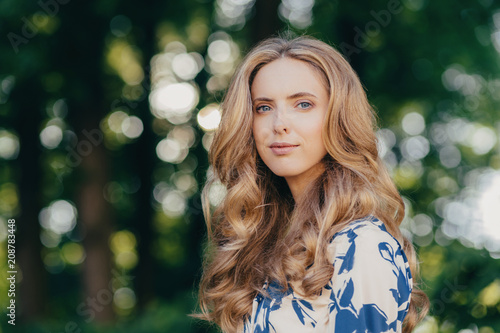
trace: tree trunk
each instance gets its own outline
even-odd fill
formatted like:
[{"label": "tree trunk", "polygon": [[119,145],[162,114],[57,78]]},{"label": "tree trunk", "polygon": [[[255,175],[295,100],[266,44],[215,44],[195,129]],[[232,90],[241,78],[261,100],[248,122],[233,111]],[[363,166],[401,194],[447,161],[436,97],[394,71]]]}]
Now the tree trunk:
[{"label": "tree trunk", "polygon": [[149,106],[148,98],[150,91],[150,84],[149,61],[153,57],[155,41],[154,36],[154,22],[144,23],[145,35],[141,44],[141,49],[145,60],[143,64],[145,75],[142,85],[146,91],[144,92],[145,97],[138,105],[136,114],[143,122],[144,129],[142,134],[132,148],[134,153],[128,155],[131,164],[135,167],[131,170],[139,177],[140,183],[140,188],[136,194],[137,204],[133,224],[136,226],[135,231],[138,238],[138,243],[137,248],[139,259],[135,272],[135,288],[137,295],[139,310],[143,310],[149,301],[153,298],[154,290],[153,267],[156,265],[150,249],[153,242],[153,217],[152,198],[153,188],[152,177],[156,158],[155,149],[155,140],[152,128],[152,123],[153,119]]},{"label": "tree trunk", "polygon": [[[42,206],[40,194],[41,177],[40,162],[41,154],[39,140],[39,128],[41,121],[41,99],[38,93],[42,88],[31,83],[23,82],[17,88],[11,97],[19,102],[12,104],[18,108],[14,112],[17,116],[16,129],[21,138],[20,151],[17,162],[20,170],[19,191],[20,214],[16,221],[17,229],[16,246],[18,253],[16,263],[21,267],[17,275],[18,280],[23,275],[18,287],[21,309],[19,313],[23,320],[31,321],[42,317],[45,311],[46,297],[46,280],[47,273],[43,264],[41,255],[40,226],[38,216]],[[25,98],[26,92],[30,92],[30,99]],[[26,118],[29,111],[29,119]]]},{"label": "tree trunk", "polygon": [[252,19],[251,24],[252,29],[251,32],[251,40],[253,44],[254,44],[279,32],[283,25],[278,16],[278,8],[281,0],[257,0],[255,4],[255,15]]},{"label": "tree trunk", "polygon": [[[85,182],[81,186],[79,190],[78,203],[79,219],[84,236],[83,243],[86,255],[84,263],[83,278],[86,297],[84,301],[89,307],[85,310],[90,311],[90,319],[94,316],[96,321],[102,322],[109,321],[114,317],[112,307],[112,277],[110,271],[112,266],[109,240],[112,230],[112,219],[109,205],[103,196],[104,188],[108,180],[107,169],[108,161],[105,150],[102,144],[94,147],[91,153],[82,160],[81,168],[85,178]],[[93,313],[90,309],[94,309]]]},{"label": "tree trunk", "polygon": [[136,292],[138,310],[142,312],[155,295],[156,283],[154,268],[159,266],[151,252],[151,247],[155,239],[153,224],[154,213],[152,205],[153,183],[152,176],[154,172],[154,166],[157,161],[155,148],[156,144],[155,135],[152,128],[153,116],[150,110],[148,97],[151,91],[151,72],[150,61],[157,52],[156,25],[174,12],[177,16],[184,17],[186,14],[181,3],[168,2],[160,5],[153,0],[144,0],[143,5],[148,8],[158,8],[154,11],[133,11],[135,7],[128,7],[129,15],[142,29],[142,38],[137,40],[138,46],[142,53],[144,77],[141,85],[145,91],[143,97],[138,103],[137,108],[130,111],[142,120],[144,127],[142,134],[130,148],[127,158],[132,166],[131,172],[139,177],[140,187],[135,195],[137,199],[136,209],[133,218],[134,231],[138,238],[137,249],[139,260],[133,274],[136,277],[134,281],[134,288]]},{"label": "tree trunk", "polygon": [[[103,58],[105,54],[104,48],[109,22],[105,15],[97,15],[95,11],[96,1],[89,2],[70,2],[60,13],[61,23],[58,49],[59,65],[54,66],[62,72],[68,84],[64,92],[68,102],[68,119],[78,137],[78,142],[74,150],[81,160],[74,170],[77,184],[75,198],[78,211],[78,225],[83,235],[83,245],[86,256],[83,265],[84,302],[87,306],[76,310],[88,321],[108,322],[114,318],[112,303],[112,258],[109,246],[109,241],[114,225],[114,217],[111,206],[104,197],[104,188],[109,181],[110,165],[109,152],[104,145],[103,135],[99,126],[101,120],[107,114],[110,102],[106,100],[103,90]],[[81,31],[74,28],[82,27]]]}]

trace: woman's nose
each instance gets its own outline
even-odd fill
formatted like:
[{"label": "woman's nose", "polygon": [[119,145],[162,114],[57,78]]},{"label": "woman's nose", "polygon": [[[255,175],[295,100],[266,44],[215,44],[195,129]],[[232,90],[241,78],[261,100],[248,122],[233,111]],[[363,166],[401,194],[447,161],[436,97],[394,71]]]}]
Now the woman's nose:
[{"label": "woman's nose", "polygon": [[289,131],[288,116],[285,108],[278,108],[275,113],[274,115],[273,122],[273,131],[277,134],[288,133]]}]

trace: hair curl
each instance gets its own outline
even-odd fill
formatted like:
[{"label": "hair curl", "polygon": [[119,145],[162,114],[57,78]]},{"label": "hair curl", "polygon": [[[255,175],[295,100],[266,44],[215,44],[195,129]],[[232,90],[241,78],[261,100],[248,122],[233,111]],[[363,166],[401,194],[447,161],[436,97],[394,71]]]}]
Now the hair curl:
[{"label": "hair curl", "polygon": [[[327,258],[327,245],[332,236],[351,221],[372,214],[384,222],[388,230],[402,245],[409,262],[414,281],[409,311],[404,322],[404,333],[411,332],[428,310],[428,297],[417,288],[418,264],[413,246],[400,232],[399,226],[404,216],[404,204],[383,163],[378,156],[375,133],[376,119],[359,79],[347,61],[333,48],[325,43],[310,37],[299,37],[294,39],[274,38],[263,41],[250,51],[236,70],[222,104],[222,119],[211,146],[209,156],[213,171],[203,190],[203,207],[208,230],[208,246],[199,292],[199,300],[202,313],[197,316],[215,323],[225,332],[235,332],[250,313],[253,299],[261,291],[266,279],[275,280],[286,288],[289,281],[297,282],[304,296],[313,297],[331,280],[334,268]],[[323,139],[327,154],[322,160],[325,166],[323,174],[309,185],[299,201],[295,202],[284,178],[274,175],[258,156],[252,133],[253,114],[250,87],[257,72],[265,65],[277,59],[287,57],[306,62],[322,74],[329,93],[329,106],[323,129]],[[227,189],[222,202],[212,211],[208,198],[210,187],[218,181]]]}]

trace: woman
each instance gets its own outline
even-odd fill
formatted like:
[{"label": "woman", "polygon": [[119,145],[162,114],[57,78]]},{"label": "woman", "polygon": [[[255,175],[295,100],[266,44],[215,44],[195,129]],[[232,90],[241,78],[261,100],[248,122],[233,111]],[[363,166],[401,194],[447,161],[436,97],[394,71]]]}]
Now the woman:
[{"label": "woman", "polygon": [[[236,71],[222,105],[222,120],[209,152],[214,176],[207,181],[204,191],[204,212],[208,227],[209,245],[199,295],[203,318],[216,323],[224,332],[410,332],[427,311],[428,301],[424,293],[416,288],[412,279],[417,273],[417,260],[411,243],[403,237],[398,227],[404,216],[403,201],[378,155],[374,131],[375,118],[358,77],[345,59],[329,45],[309,37],[290,39],[274,38],[265,40],[249,52]],[[216,182],[222,183],[227,190],[224,200],[212,214],[208,200],[209,188]]]}]

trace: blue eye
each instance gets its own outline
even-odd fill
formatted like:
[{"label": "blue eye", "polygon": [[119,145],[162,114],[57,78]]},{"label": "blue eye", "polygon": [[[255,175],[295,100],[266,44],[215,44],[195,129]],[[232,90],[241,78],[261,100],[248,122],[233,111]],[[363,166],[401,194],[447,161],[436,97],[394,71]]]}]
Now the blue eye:
[{"label": "blue eye", "polygon": [[312,105],[311,103],[307,102],[302,102],[298,104],[299,107],[303,109],[306,109],[311,107]]},{"label": "blue eye", "polygon": [[258,106],[256,109],[257,112],[264,112],[269,111],[272,109],[267,105],[261,105],[263,106]]}]

